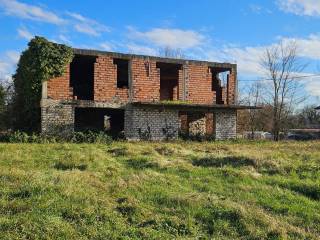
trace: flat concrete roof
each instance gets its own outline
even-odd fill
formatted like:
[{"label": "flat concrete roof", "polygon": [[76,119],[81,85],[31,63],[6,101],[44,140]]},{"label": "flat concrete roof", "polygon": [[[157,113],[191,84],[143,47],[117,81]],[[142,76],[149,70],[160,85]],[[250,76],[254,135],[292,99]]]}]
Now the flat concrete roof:
[{"label": "flat concrete roof", "polygon": [[122,59],[140,58],[146,60],[154,60],[160,62],[173,63],[177,64],[181,64],[181,65],[190,63],[200,65],[207,65],[210,67],[220,68],[225,69],[231,69],[236,68],[237,64],[228,63],[224,63],[205,61],[198,60],[180,59],[163,57],[153,56],[144,55],[132,54],[127,54],[114,52],[95,50],[85,49],[81,49],[73,48],[73,50],[74,54],[92,56],[104,55],[111,56],[114,58],[124,58]]},{"label": "flat concrete roof", "polygon": [[262,107],[256,106],[237,105],[233,105],[213,104],[202,104],[184,103],[176,102],[176,104],[173,100],[173,102],[135,102],[131,103],[132,105],[150,107],[156,108],[173,109],[178,109],[184,111],[212,111],[220,109],[226,110],[228,109],[232,110],[251,109],[262,109]]}]

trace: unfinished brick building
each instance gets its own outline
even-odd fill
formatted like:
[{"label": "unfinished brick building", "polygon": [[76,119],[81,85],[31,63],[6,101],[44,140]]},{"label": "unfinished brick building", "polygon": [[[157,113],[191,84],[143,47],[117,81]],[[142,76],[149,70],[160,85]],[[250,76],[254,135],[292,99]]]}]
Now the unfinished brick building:
[{"label": "unfinished brick building", "polygon": [[246,107],[237,105],[237,69],[235,64],[163,58],[147,56],[115,53],[89,50],[74,49],[74,58],[63,76],[43,83],[41,106],[41,124],[43,134],[58,131],[70,131],[98,130],[116,133],[124,132],[126,139],[131,140],[147,139],[152,140],[175,139],[181,133],[195,135],[213,135],[217,139],[228,139],[236,137],[236,116],[237,110]]}]

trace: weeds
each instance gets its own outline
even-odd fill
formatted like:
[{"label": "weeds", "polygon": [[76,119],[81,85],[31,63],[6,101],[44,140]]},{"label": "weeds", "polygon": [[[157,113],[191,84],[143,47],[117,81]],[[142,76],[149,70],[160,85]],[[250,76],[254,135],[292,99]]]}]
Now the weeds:
[{"label": "weeds", "polygon": [[[49,143],[29,144],[30,141],[37,142],[36,138],[18,133],[14,138],[24,144],[0,144],[0,239],[320,239],[320,142],[251,142],[241,141],[210,142],[130,143],[113,141],[106,144],[66,143]],[[76,142],[88,141],[81,134]],[[88,142],[95,141],[91,134]]]}]

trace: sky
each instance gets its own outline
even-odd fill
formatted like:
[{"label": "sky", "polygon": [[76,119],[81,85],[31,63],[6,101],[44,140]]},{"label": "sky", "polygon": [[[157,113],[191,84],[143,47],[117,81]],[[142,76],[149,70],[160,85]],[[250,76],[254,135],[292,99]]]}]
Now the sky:
[{"label": "sky", "polygon": [[[294,40],[298,46],[298,54],[301,60],[308,65],[302,74],[308,76],[320,74],[320,0],[226,0],[222,1],[212,0],[120,0],[79,0],[75,1],[43,0],[0,0],[0,79],[10,81],[10,77],[14,72],[21,53],[27,46],[28,41],[36,35],[45,37],[49,40],[78,48],[82,48],[150,55],[158,55],[160,50],[166,47],[180,49],[187,58],[213,61],[238,63],[238,70],[239,90],[244,91],[256,80],[265,78],[259,63],[262,55],[267,47],[277,45],[281,41],[289,41]],[[303,93],[308,97],[306,103],[320,105],[320,77],[314,76],[300,79]]]}]

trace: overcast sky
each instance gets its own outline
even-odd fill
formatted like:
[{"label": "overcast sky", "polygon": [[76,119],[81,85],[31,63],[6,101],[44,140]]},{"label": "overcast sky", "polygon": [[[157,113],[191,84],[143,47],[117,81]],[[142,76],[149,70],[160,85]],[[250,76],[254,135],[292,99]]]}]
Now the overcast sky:
[{"label": "overcast sky", "polygon": [[[299,49],[299,57],[308,64],[304,74],[311,75],[320,73],[320,0],[226,0],[222,1],[206,0],[189,1],[183,0],[86,0],[68,1],[46,0],[0,0],[0,77],[9,79],[14,70],[22,50],[26,48],[28,41],[35,35],[43,36],[50,40],[75,47],[142,54],[155,55],[159,54],[159,49],[167,46],[181,49],[188,58],[237,63],[238,65],[240,88],[244,89],[253,81],[245,81],[263,78],[259,64],[259,60],[265,48],[274,44],[278,44],[281,39],[297,41]],[[303,92],[309,96],[308,103],[320,105],[320,77],[301,78],[304,87]]]}]

